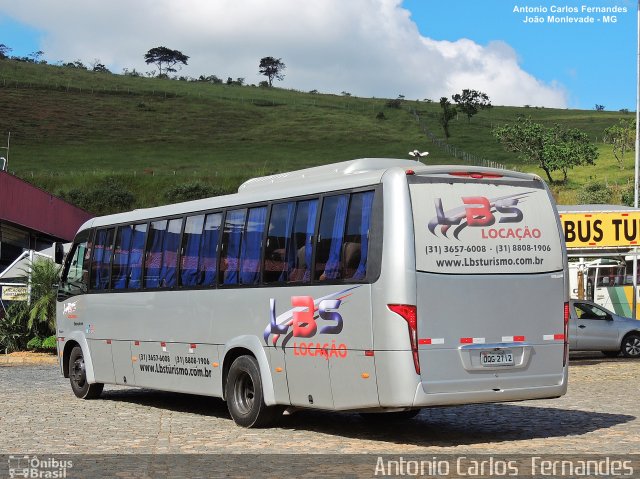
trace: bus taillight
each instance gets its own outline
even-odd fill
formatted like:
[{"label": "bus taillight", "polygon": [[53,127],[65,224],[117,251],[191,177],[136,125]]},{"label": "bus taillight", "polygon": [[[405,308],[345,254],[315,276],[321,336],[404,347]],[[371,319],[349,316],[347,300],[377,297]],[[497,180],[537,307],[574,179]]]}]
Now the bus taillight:
[{"label": "bus taillight", "polygon": [[409,335],[415,370],[417,374],[420,374],[420,367],[418,351],[417,317],[417,307],[413,305],[394,304],[387,305],[390,310],[399,315],[407,322]]},{"label": "bus taillight", "polygon": [[448,174],[452,176],[462,177],[466,177],[474,179],[495,179],[502,178],[503,175],[492,173],[470,172],[459,171],[457,172],[452,172]]},{"label": "bus taillight", "polygon": [[568,337],[569,329],[569,325],[570,309],[569,302],[565,302],[564,305],[564,349],[563,362],[563,366],[566,366],[568,357],[568,344],[569,335]]}]

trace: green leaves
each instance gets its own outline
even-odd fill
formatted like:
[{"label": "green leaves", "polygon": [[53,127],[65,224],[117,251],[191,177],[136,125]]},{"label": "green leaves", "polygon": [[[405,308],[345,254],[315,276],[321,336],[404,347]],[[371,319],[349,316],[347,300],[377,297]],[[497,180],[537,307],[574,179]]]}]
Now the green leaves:
[{"label": "green leaves", "polygon": [[118,178],[109,176],[89,187],[75,188],[65,192],[61,192],[60,195],[63,199],[77,206],[97,215],[103,215],[130,210],[134,205],[136,198]]},{"label": "green leaves", "polygon": [[620,169],[623,169],[623,163],[624,155],[627,150],[635,150],[635,133],[636,125],[634,119],[620,119],[618,124],[614,125],[605,129],[604,132],[603,142],[606,143],[611,144],[614,155],[619,164]]},{"label": "green leaves", "polygon": [[594,164],[598,156],[597,147],[591,143],[587,134],[576,128],[565,129],[557,124],[550,128],[534,122],[529,118],[520,117],[516,123],[497,127],[493,131],[494,135],[508,151],[519,153],[523,160],[537,164],[547,175],[549,182],[553,182],[552,172],[560,170],[563,174],[563,183],[567,180],[568,170],[581,165]]},{"label": "green leaves", "polygon": [[61,266],[48,259],[35,259],[31,265],[31,302],[27,327],[31,331],[47,335],[55,333],[56,293],[54,287],[58,282]]},{"label": "green leaves", "polygon": [[[173,50],[163,46],[150,49],[144,56],[145,62],[148,64],[154,64],[158,66],[159,71],[158,76],[166,75],[169,72],[176,72],[175,65],[179,63],[186,65],[189,58],[190,57],[177,50]],[[163,65],[165,65],[163,74]]]},{"label": "green leaves", "polygon": [[452,106],[449,100],[445,97],[441,97],[439,102],[442,109],[442,111],[439,116],[439,121],[444,131],[446,139],[450,137],[449,127],[449,123],[451,119],[455,118],[457,114],[456,108]]},{"label": "green leaves", "polygon": [[477,114],[480,110],[492,108],[491,103],[487,94],[479,91],[468,89],[464,89],[461,94],[456,94],[452,96],[453,101],[457,104],[460,110],[468,116],[468,122],[470,122],[471,117]]},{"label": "green leaves", "polygon": [[273,57],[269,56],[270,57],[264,57],[260,60],[259,67],[259,73],[267,77],[269,87],[271,87],[274,79],[280,80],[284,80],[284,75],[283,71],[286,69],[286,65],[282,62],[280,58],[277,59]]}]

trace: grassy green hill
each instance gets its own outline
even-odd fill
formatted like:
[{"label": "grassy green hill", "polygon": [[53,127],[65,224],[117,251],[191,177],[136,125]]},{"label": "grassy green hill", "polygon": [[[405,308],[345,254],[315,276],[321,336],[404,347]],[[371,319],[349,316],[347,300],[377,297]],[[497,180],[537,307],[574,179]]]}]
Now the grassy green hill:
[{"label": "grassy green hill", "polygon": [[[490,134],[493,126],[512,121],[519,115],[529,115],[535,120],[548,124],[557,123],[586,130],[595,142],[600,142],[604,129],[630,113],[500,107],[482,112],[469,122],[462,116],[451,124],[450,145],[459,149],[458,158],[451,155],[452,148],[433,144],[424,131],[443,137],[437,118],[440,109],[437,103],[405,101],[400,109],[386,107],[386,100],[306,93],[284,90],[104,74],[71,68],[3,60],[0,64],[0,147],[4,144],[7,133],[11,131],[10,171],[56,194],[89,187],[108,177],[114,177],[135,195],[137,207],[166,203],[165,191],[173,186],[199,180],[225,192],[234,191],[243,180],[255,176],[366,156],[402,157],[415,148],[431,151],[428,163],[463,163],[460,151],[524,171],[541,172],[504,150]],[[577,189],[592,177],[612,184],[623,185],[633,179],[633,153],[627,154],[625,169],[618,168],[609,145],[599,144],[600,157],[595,166],[572,171],[567,185],[553,186],[561,202],[574,202]],[[376,118],[380,112],[384,113],[385,120]],[[411,111],[417,110],[419,122]]]}]

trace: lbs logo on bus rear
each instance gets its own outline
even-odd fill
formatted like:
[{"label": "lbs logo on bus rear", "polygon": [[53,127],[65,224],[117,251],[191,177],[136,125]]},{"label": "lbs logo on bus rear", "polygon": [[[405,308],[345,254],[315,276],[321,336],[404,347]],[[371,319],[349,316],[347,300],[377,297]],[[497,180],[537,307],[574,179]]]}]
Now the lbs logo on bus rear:
[{"label": "lbs logo on bus rear", "polygon": [[518,206],[519,202],[531,195],[534,192],[525,192],[496,198],[487,198],[482,196],[460,197],[463,205],[449,210],[444,210],[442,198],[434,198],[436,216],[429,221],[428,228],[431,233],[437,236],[436,228],[440,225],[440,233],[446,238],[449,231],[453,226],[453,237],[458,240],[460,233],[468,227],[482,227],[481,234],[481,239],[537,239],[543,236],[539,228],[515,227],[510,225],[522,222],[524,217],[522,210]]},{"label": "lbs logo on bus rear", "polygon": [[270,298],[270,321],[263,333],[265,344],[269,345],[270,338],[273,346],[277,346],[279,339],[283,338],[280,345],[284,349],[291,339],[303,339],[303,341],[293,341],[293,355],[298,356],[319,356],[328,360],[330,357],[345,358],[348,353],[347,345],[333,340],[331,342],[307,341],[317,335],[337,335],[342,332],[344,324],[342,316],[338,311],[341,305],[359,285],[316,299],[310,296],[291,296],[291,308],[276,317],[276,302],[275,298]]}]

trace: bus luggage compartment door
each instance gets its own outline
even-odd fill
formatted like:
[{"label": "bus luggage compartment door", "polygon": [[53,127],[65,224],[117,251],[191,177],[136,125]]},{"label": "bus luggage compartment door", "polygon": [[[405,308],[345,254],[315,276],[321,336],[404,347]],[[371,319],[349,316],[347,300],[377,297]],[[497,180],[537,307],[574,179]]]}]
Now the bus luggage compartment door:
[{"label": "bus luggage compartment door", "polygon": [[449,275],[418,273],[418,320],[419,354],[423,388],[426,393],[470,392],[560,385],[563,379],[563,331],[564,285],[562,275],[548,273],[524,275]]}]

